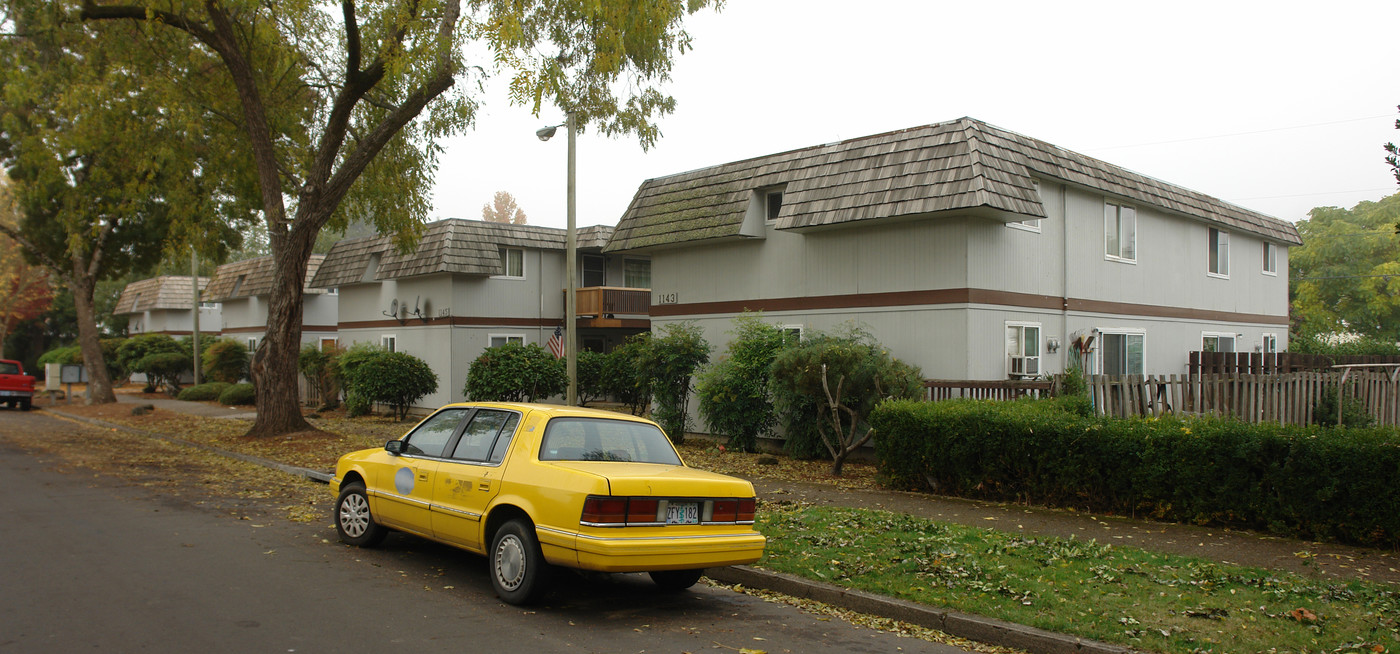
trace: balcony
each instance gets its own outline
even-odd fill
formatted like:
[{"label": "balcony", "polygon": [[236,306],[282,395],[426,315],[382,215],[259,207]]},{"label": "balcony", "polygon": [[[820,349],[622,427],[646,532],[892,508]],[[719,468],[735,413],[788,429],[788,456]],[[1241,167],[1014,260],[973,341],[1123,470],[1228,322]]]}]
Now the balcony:
[{"label": "balcony", "polygon": [[[650,289],[645,289],[614,287],[587,287],[576,289],[577,324],[581,327],[637,327],[644,328],[649,327]],[[626,320],[618,316],[632,316]]]}]

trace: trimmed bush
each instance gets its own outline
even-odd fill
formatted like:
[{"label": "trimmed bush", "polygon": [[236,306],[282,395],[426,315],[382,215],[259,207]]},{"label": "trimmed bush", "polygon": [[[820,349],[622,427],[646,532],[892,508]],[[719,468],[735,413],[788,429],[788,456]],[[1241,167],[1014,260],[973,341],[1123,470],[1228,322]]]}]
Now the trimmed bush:
[{"label": "trimmed bush", "polygon": [[408,409],[419,399],[436,391],[438,384],[437,376],[426,362],[404,352],[381,352],[359,363],[347,381],[354,394],[370,402],[389,405],[396,418],[402,420],[407,417]]},{"label": "trimmed bush", "polygon": [[603,381],[604,375],[605,355],[591,350],[581,350],[577,356],[576,362],[578,403],[582,406],[604,398],[607,394]]},{"label": "trimmed bush", "polygon": [[248,375],[249,355],[246,345],[235,340],[226,338],[217,340],[205,346],[202,342],[202,370],[205,377],[211,381],[235,384]]},{"label": "trimmed bush", "polygon": [[897,486],[933,488],[938,493],[973,498],[1034,503],[1203,524],[1215,524],[1264,530],[1291,537],[1327,539],[1380,547],[1400,548],[1400,490],[1393,481],[1400,477],[1400,436],[1388,429],[1333,429],[1245,423],[1215,418],[1116,419],[1082,415],[1080,400],[1003,402],[956,400],[937,402],[884,402],[870,418],[879,433],[876,448],[883,473]]},{"label": "trimmed bush", "polygon": [[180,387],[179,378],[186,372],[192,372],[192,361],[186,353],[180,352],[158,352],[149,354],[138,361],[134,366],[137,371],[145,373],[148,377],[148,387],[155,387],[164,386],[169,394],[173,396],[179,393]]},{"label": "trimmed bush", "polygon": [[489,401],[533,402],[566,392],[568,384],[565,363],[537,344],[506,343],[500,346],[488,348],[474,361],[468,371],[464,394],[472,400]]},{"label": "trimmed bush", "polygon": [[225,382],[209,382],[187,387],[180,391],[177,399],[185,401],[214,401],[219,399],[223,392],[233,385]]},{"label": "trimmed bush", "polygon": [[76,365],[82,363],[81,347],[78,345],[71,345],[55,348],[47,351],[40,356],[37,360],[37,364],[41,366],[50,363]]},{"label": "trimmed bush", "polygon": [[653,396],[657,405],[652,416],[674,443],[683,443],[689,424],[688,402],[691,390],[691,379],[696,370],[709,361],[710,347],[700,327],[690,322],[668,324],[662,327],[659,335],[652,338],[639,363],[640,373],[651,379]]},{"label": "trimmed bush", "polygon": [[256,402],[256,395],[254,386],[250,383],[237,383],[226,388],[218,397],[219,404],[232,406],[237,405],[254,405]]},{"label": "trimmed bush", "polygon": [[118,366],[125,371],[146,374],[148,380],[144,392],[155,392],[161,380],[141,366],[141,361],[150,355],[159,354],[181,354],[189,361],[189,347],[183,347],[173,338],[164,334],[146,333],[127,338],[116,350]]}]

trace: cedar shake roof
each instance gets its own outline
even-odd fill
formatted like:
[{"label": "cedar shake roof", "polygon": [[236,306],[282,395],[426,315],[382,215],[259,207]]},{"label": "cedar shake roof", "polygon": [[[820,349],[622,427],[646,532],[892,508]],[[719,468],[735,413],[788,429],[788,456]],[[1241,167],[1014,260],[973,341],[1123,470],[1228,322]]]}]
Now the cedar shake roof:
[{"label": "cedar shake roof", "polygon": [[1047,215],[1032,178],[1052,178],[1289,245],[1302,244],[1295,227],[1290,223],[969,118],[956,120],[724,164],[643,182],[614,232],[608,252],[738,236],[753,192],[782,186],[782,205],[775,225],[779,229],[798,229],[901,216],[913,216],[956,211],[1002,212],[1033,219]]},{"label": "cedar shake roof", "polygon": [[[188,310],[192,308],[193,294],[189,276],[161,276],[129,283],[124,289],[112,314],[117,315],[138,313],[149,310],[160,310],[177,309]],[[210,281],[208,277],[198,277],[201,289],[205,289]],[[206,299],[201,295],[201,301]]]},{"label": "cedar shake roof", "polygon": [[[228,263],[218,267],[212,280],[205,289],[204,300],[212,302],[221,302],[229,299],[271,295],[274,275],[273,257],[267,256]],[[306,279],[308,284],[324,260],[326,255],[313,254],[308,261]],[[326,292],[322,289],[313,289],[308,287],[303,290],[308,293],[320,294]]]},{"label": "cedar shake roof", "polygon": [[[561,251],[565,249],[566,230],[559,228],[486,222],[481,220],[447,219],[428,224],[416,250],[407,254],[398,253],[389,236],[364,237],[339,241],[331,249],[309,285],[318,288],[331,288],[361,282],[374,255],[380,258],[372,279],[376,281],[439,273],[446,273],[489,276],[503,274],[500,247],[511,247]],[[602,248],[611,234],[612,228],[604,226],[578,228],[578,248]]]}]

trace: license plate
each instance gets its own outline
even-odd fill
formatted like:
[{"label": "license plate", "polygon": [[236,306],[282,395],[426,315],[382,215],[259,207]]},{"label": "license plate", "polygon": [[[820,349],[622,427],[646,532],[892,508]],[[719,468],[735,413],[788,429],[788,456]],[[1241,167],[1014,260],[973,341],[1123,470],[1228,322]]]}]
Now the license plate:
[{"label": "license plate", "polygon": [[667,505],[666,516],[666,524],[698,524],[699,520],[699,512],[698,503],[694,502],[671,502]]}]

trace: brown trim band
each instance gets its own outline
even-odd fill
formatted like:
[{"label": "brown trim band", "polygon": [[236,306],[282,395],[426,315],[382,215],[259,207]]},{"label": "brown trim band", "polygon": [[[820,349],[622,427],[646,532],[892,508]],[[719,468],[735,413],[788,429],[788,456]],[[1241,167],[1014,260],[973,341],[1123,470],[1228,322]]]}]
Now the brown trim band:
[{"label": "brown trim band", "polygon": [[735,314],[747,311],[819,311],[855,308],[879,308],[955,304],[982,304],[1022,308],[1091,312],[1121,315],[1231,322],[1244,322],[1289,325],[1289,317],[1102,301],[967,288],[878,293],[758,299],[684,304],[652,305],[650,313],[652,317],[678,317],[711,314]]},{"label": "brown trim band", "polygon": [[[224,334],[238,333],[244,333],[263,332],[267,331],[266,326],[255,326],[251,327],[230,328],[226,327],[221,330]],[[338,330],[338,325],[303,325],[302,332],[334,332]]]},{"label": "brown trim band", "polygon": [[401,323],[394,319],[366,321],[343,322],[338,325],[339,330],[354,329],[386,329],[404,327],[415,327],[437,325],[503,327],[552,327],[565,325],[563,319],[492,317],[445,317],[430,319],[426,321],[415,318],[407,319]]}]

